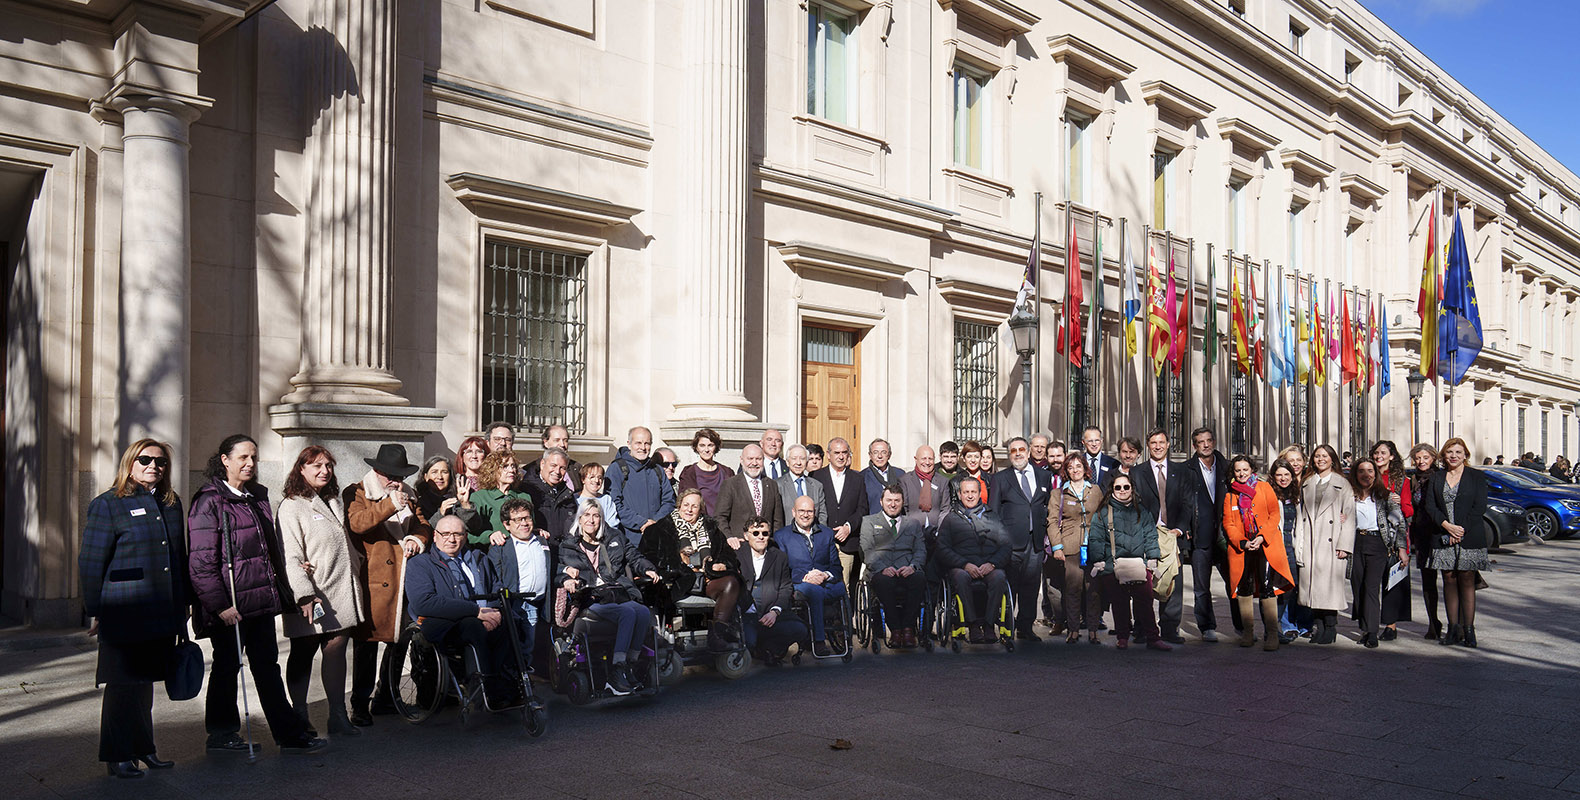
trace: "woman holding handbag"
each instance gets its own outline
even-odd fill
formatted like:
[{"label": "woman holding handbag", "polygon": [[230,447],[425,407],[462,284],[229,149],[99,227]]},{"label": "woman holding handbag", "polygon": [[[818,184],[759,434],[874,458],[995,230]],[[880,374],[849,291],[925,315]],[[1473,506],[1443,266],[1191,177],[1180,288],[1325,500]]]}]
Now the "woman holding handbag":
[{"label": "woman holding handbag", "polygon": [[1093,514],[1088,538],[1088,556],[1091,561],[1090,576],[1102,580],[1104,594],[1110,599],[1117,635],[1116,648],[1123,649],[1128,647],[1132,629],[1132,612],[1139,633],[1147,638],[1148,649],[1167,651],[1173,647],[1162,641],[1153,611],[1152,581],[1161,553],[1157,538],[1156,518],[1135,500],[1132,478],[1128,475],[1116,475],[1112,480],[1108,494]]},{"label": "woman holding handbag", "polygon": [[320,673],[329,711],[328,733],[335,736],[354,736],[362,732],[349,721],[345,700],[347,652],[352,629],[366,619],[367,599],[359,577],[364,567],[362,554],[352,547],[339,486],[334,474],[335,460],[327,449],[313,444],[302,450],[286,479],[278,518],[293,604],[284,614],[284,633],[292,641],[286,668],[286,683],[293,707],[304,721],[309,721],[307,698],[313,660],[322,652]]},{"label": "woman holding handbag", "polygon": [[157,769],[174,767],[174,762],[157,758],[152,726],[153,683],[166,681],[179,641],[185,641],[192,595],[187,575],[186,540],[181,502],[170,485],[171,449],[167,444],[143,438],[124,450],[112,488],[92,500],[87,509],[79,567],[85,610],[93,620],[88,633],[99,637],[96,684],[105,684],[101,721],[99,756],[111,776],[128,779],[145,776],[138,763]]},{"label": "woman holding handbag", "polygon": [[1061,571],[1064,621],[1067,630],[1066,643],[1073,644],[1079,640],[1083,617],[1088,633],[1089,644],[1101,644],[1098,632],[1103,610],[1100,604],[1097,579],[1088,579],[1082,558],[1091,517],[1103,500],[1103,491],[1088,481],[1086,462],[1080,458],[1067,458],[1063,465],[1061,485],[1049,516],[1048,535],[1052,557],[1049,563],[1056,564]]},{"label": "woman holding handbag", "polygon": [[1281,643],[1281,632],[1276,598],[1295,587],[1283,536],[1281,503],[1271,484],[1258,478],[1249,456],[1237,455],[1230,459],[1232,479],[1224,499],[1223,528],[1229,541],[1228,558],[1230,591],[1238,606],[1243,624],[1240,646],[1249,647],[1255,644],[1253,598],[1259,600],[1264,630],[1264,651],[1276,651]]}]

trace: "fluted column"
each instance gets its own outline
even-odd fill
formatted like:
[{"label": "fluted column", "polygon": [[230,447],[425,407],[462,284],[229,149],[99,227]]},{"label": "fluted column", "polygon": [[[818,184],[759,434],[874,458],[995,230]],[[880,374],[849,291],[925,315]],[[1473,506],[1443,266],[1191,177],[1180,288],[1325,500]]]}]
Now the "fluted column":
[{"label": "fluted column", "polygon": [[308,96],[320,109],[306,145],[310,184],[305,217],[307,228],[302,303],[302,348],[300,372],[291,380],[295,390],[283,398],[284,403],[346,403],[380,405],[407,405],[391,367],[390,324],[395,37],[394,0],[313,0],[309,22],[314,51]]},{"label": "fluted column", "polygon": [[744,389],[744,292],[746,249],[748,84],[746,71],[747,7],[744,0],[689,0],[685,5],[685,40],[681,49],[687,59],[684,94],[687,98],[686,125],[680,145],[688,150],[684,162],[684,264],[682,317],[699,358],[692,376],[679,384],[674,404],[676,420],[751,421]]},{"label": "fluted column", "polygon": [[172,444],[177,453],[184,453],[188,429],[190,380],[190,334],[189,299],[190,275],[189,132],[201,109],[181,100],[163,96],[121,95],[107,105],[121,114],[123,129],[120,274],[121,371],[119,393],[119,433],[123,443],[146,435]]}]

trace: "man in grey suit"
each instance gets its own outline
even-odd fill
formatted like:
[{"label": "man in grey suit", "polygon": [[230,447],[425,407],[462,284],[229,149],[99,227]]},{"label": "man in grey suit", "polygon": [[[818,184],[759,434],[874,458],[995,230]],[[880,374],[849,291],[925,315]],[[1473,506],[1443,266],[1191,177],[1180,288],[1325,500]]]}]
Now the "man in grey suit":
[{"label": "man in grey suit", "polygon": [[947,480],[934,474],[935,456],[932,447],[922,445],[916,452],[914,458],[914,469],[899,478],[904,500],[904,509],[906,516],[922,522],[930,534],[934,534],[950,507]]},{"label": "man in grey suit", "polygon": [[807,461],[807,450],[797,443],[784,452],[788,469],[786,473],[778,479],[778,493],[783,512],[783,519],[788,520],[792,519],[793,504],[798,497],[804,495],[812,497],[815,504],[817,523],[827,525],[827,512],[822,484],[811,478],[806,469]]}]

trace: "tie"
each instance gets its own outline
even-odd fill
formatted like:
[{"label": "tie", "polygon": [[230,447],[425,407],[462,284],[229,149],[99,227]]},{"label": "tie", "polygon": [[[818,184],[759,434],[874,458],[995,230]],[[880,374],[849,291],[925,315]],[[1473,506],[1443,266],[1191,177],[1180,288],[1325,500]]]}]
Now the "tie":
[{"label": "tie", "polygon": [[776,480],[780,477],[780,468],[779,461],[776,459],[769,462],[772,470],[771,477]]},{"label": "tie", "polygon": [[754,506],[754,512],[758,514],[762,514],[762,497],[759,479],[753,477],[750,481]]},{"label": "tie", "polygon": [[805,496],[805,492],[803,482],[803,477],[798,476],[795,481],[797,497]]},{"label": "tie", "polygon": [[1019,472],[1021,487],[1026,498],[1029,502],[1031,500],[1033,495],[1025,469]]},{"label": "tie", "polygon": [[932,509],[931,496],[931,485],[927,482],[919,480],[919,510],[923,512],[930,512]]},{"label": "tie", "polygon": [[891,530],[891,537],[897,537],[897,518],[889,518],[889,523]]},{"label": "tie", "polygon": [[[472,595],[476,593],[474,588],[462,568],[461,563],[459,558],[445,558],[448,564],[453,578],[456,582],[458,587],[465,593],[464,599],[470,599]],[[482,601],[478,601],[480,606]]]},{"label": "tie", "polygon": [[1099,456],[1093,455],[1089,457],[1090,465],[1090,472],[1095,483],[1100,478],[1099,471]]},{"label": "tie", "polygon": [[1156,486],[1159,497],[1159,523],[1167,524],[1166,515],[1166,483],[1164,466],[1160,463],[1155,465],[1156,477]]}]

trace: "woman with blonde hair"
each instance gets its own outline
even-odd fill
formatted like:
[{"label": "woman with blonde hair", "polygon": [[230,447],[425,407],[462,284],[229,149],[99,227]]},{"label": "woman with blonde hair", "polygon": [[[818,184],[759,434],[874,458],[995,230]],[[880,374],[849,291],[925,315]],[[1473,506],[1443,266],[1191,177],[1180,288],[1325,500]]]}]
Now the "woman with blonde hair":
[{"label": "woman with blonde hair", "polygon": [[175,762],[158,759],[153,736],[153,683],[164,681],[179,638],[186,637],[188,612],[194,597],[188,579],[188,558],[182,505],[170,482],[172,449],[166,444],[146,437],[131,444],[122,454],[112,487],[89,502],[78,563],[85,611],[92,620],[88,633],[99,638],[95,684],[105,685],[101,716],[99,756],[111,776],[128,779],[144,777],[138,763],[157,769],[172,768]]},{"label": "woman with blonde hair", "polygon": [[1488,483],[1482,472],[1469,467],[1470,452],[1464,439],[1453,438],[1444,444],[1442,455],[1447,470],[1432,475],[1425,493],[1425,508],[1438,539],[1428,561],[1432,568],[1443,573],[1446,607],[1449,629],[1440,643],[1445,645],[1460,644],[1474,648],[1477,644],[1474,627],[1476,586],[1480,571],[1491,568],[1484,518],[1488,501]]}]

